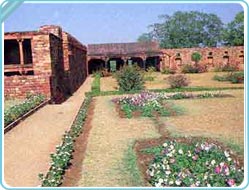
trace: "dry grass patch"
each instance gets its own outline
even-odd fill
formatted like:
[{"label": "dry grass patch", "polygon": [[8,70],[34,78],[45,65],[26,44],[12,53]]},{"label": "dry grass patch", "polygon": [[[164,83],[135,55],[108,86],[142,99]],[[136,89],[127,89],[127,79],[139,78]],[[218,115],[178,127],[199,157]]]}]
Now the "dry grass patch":
[{"label": "dry grass patch", "polygon": [[226,143],[238,145],[243,152],[244,140],[244,94],[243,90],[234,90],[226,92],[231,94],[235,97],[227,98],[199,99],[187,100],[178,100],[174,101],[174,103],[185,108],[187,112],[183,115],[174,117],[166,118],[161,118],[161,120],[165,122],[166,129],[170,131],[172,135],[177,136],[199,136],[203,137],[216,138]]},{"label": "dry grass patch", "polygon": [[[190,74],[186,74],[189,79],[190,79],[190,83],[189,86],[192,87],[200,86],[203,87],[241,87],[245,84],[231,84],[230,82],[226,81],[227,82],[222,82],[216,81],[212,79],[215,75],[224,75],[228,73],[226,72],[218,72],[220,73],[214,72],[205,72],[207,73]],[[161,89],[168,88],[170,87],[165,80],[169,75],[164,75],[160,73],[153,73],[154,78],[155,77],[154,81],[146,81],[146,89]]]}]

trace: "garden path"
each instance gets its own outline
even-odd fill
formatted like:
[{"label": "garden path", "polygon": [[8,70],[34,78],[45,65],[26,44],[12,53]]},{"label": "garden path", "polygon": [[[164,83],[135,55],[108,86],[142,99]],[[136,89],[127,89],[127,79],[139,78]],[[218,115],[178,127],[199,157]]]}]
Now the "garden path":
[{"label": "garden path", "polygon": [[110,101],[111,97],[97,97],[95,100],[94,116],[91,122],[92,128],[88,137],[87,143],[88,142],[85,154],[85,157],[82,164],[82,176],[77,185],[81,187],[87,187],[91,186],[95,187],[99,186],[103,187],[130,186],[138,185],[139,182],[131,177],[125,168],[124,158],[130,146],[131,147],[135,139],[153,138],[157,138],[160,136],[158,133],[152,120],[148,118],[140,118],[132,119],[120,118],[115,110],[114,104]]},{"label": "garden path", "polygon": [[84,99],[85,92],[90,91],[93,78],[88,77],[82,86],[65,102],[59,105],[47,105],[36,112],[10,131],[4,135],[4,178],[6,185],[17,187],[34,187],[40,185],[40,181],[38,179],[38,174],[47,172],[49,168],[50,157],[49,155],[55,151],[55,146],[60,144],[62,136],[66,130],[70,127]]}]

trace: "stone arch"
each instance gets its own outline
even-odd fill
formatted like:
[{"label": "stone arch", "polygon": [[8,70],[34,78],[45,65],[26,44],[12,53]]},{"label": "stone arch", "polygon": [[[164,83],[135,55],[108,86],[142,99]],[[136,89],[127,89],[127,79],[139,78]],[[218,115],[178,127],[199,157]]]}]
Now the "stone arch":
[{"label": "stone arch", "polygon": [[125,61],[121,58],[119,57],[112,57],[114,58],[110,58],[107,62],[107,66],[108,72],[112,72],[111,71],[115,72],[116,70],[120,70],[124,65]]},{"label": "stone arch", "polygon": [[160,62],[161,58],[158,56],[150,56],[152,57],[147,57],[145,63],[145,69],[148,69],[150,67],[155,67],[156,69],[156,71],[160,71]]},{"label": "stone arch", "polygon": [[136,65],[135,64],[139,67],[143,69],[144,69],[144,62],[142,58],[140,57],[131,57],[128,61],[128,62],[131,61],[132,65]]},{"label": "stone arch", "polygon": [[88,70],[89,74],[91,74],[97,71],[98,71],[102,70],[105,66],[105,61],[101,59],[93,58],[94,59],[90,59],[88,62]]}]

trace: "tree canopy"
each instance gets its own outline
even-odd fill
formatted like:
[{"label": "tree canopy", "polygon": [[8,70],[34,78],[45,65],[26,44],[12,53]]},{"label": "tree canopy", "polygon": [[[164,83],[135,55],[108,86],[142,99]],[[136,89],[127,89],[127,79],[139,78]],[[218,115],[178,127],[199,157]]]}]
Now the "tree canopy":
[{"label": "tree canopy", "polygon": [[229,45],[233,46],[244,45],[244,11],[240,12],[236,15],[234,20],[232,22],[228,23],[226,27],[223,31],[223,40],[225,45]]},{"label": "tree canopy", "polygon": [[219,17],[214,14],[210,14],[194,11],[189,12],[185,12],[177,11],[172,16],[166,15],[161,15],[162,23],[156,23],[150,26],[152,30],[148,34],[160,43],[161,47],[166,48],[177,48],[187,47],[210,46],[216,46],[221,39],[221,33],[223,26],[223,24],[219,18]]}]

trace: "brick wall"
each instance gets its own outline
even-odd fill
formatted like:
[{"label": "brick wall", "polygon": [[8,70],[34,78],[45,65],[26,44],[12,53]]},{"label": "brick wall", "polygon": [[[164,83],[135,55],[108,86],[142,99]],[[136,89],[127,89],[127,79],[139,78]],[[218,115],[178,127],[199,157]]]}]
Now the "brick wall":
[{"label": "brick wall", "polygon": [[[173,68],[177,68],[182,64],[191,64],[195,63],[191,60],[191,54],[195,52],[199,52],[202,56],[202,57],[199,63],[203,65],[207,65],[210,67],[214,67],[214,66],[230,64],[231,65],[236,65],[242,69],[244,65],[244,47],[242,46],[239,46],[235,47],[230,47],[208,48],[193,48],[171,49],[163,49],[164,55],[165,55],[163,59],[164,65],[162,66],[169,66]],[[179,52],[180,56],[176,57]]]},{"label": "brick wall", "polygon": [[65,74],[65,79],[69,85],[69,92],[72,93],[76,91],[85,80],[87,76],[87,70],[86,66],[87,58],[87,51],[86,46],[83,45],[72,36],[69,34],[65,32],[64,31],[62,35],[63,37],[63,44],[64,62]]},{"label": "brick wall", "polygon": [[16,76],[18,75],[14,76],[4,77],[4,94],[6,98],[17,98],[15,97],[21,98],[25,98],[27,94],[32,93],[36,94],[40,93],[46,95],[48,99],[49,97],[50,99],[50,77],[48,76],[43,75],[33,76]]}]

